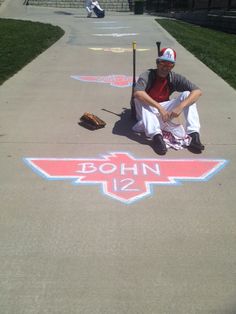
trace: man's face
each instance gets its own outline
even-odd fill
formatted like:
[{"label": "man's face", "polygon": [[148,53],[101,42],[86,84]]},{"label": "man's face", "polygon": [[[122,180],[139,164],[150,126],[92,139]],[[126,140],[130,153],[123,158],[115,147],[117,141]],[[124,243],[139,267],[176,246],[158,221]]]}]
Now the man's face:
[{"label": "man's face", "polygon": [[157,72],[159,76],[165,78],[174,67],[175,64],[171,62],[167,61],[158,61],[157,64]]}]

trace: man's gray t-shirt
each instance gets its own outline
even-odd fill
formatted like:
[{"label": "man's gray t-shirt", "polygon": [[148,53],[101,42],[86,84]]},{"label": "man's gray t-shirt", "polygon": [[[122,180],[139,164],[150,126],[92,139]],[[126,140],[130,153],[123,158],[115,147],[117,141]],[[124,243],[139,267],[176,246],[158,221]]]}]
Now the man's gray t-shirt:
[{"label": "man's gray t-shirt", "polygon": [[[190,91],[190,92],[194,90],[199,89],[198,87],[183,76],[174,72],[170,72],[167,78],[168,79],[168,83],[170,90],[170,94],[171,94],[176,91],[179,92]],[[156,70],[154,69],[150,69],[141,74],[136,84],[135,83],[134,91],[146,91],[150,90],[150,89],[154,83],[156,78]]]}]

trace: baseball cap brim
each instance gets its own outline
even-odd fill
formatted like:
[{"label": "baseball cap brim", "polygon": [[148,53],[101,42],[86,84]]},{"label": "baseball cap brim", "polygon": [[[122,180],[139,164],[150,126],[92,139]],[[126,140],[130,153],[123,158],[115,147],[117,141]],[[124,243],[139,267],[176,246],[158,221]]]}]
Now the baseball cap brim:
[{"label": "baseball cap brim", "polygon": [[174,64],[175,64],[176,61],[172,60],[171,60],[168,58],[166,58],[162,56],[163,57],[158,57],[157,60],[166,61],[170,62]]}]

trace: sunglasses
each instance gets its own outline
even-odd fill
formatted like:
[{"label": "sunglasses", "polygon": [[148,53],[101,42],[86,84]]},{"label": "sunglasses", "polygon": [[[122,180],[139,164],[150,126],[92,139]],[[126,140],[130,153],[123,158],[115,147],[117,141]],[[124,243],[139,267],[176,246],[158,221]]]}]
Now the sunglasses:
[{"label": "sunglasses", "polygon": [[159,65],[161,65],[163,67],[169,68],[173,68],[175,64],[171,62],[167,61],[159,61]]}]

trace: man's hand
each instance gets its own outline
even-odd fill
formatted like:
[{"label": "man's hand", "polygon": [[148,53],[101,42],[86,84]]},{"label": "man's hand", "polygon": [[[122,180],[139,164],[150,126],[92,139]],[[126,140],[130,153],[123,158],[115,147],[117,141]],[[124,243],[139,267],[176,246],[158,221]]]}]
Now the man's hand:
[{"label": "man's hand", "polygon": [[178,106],[172,110],[173,111],[169,113],[170,119],[176,118],[179,117],[182,112],[182,107]]},{"label": "man's hand", "polygon": [[167,122],[170,118],[170,113],[163,108],[162,108],[160,109],[159,110],[160,114],[163,121],[163,122]]},{"label": "man's hand", "polygon": [[177,117],[181,114],[184,109],[185,108],[191,105],[197,101],[202,94],[201,90],[200,89],[196,89],[196,90],[191,91],[188,97],[181,102],[178,106],[174,108],[172,112],[170,114],[170,119],[176,118]]}]

